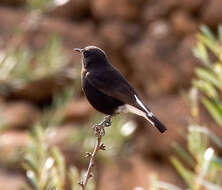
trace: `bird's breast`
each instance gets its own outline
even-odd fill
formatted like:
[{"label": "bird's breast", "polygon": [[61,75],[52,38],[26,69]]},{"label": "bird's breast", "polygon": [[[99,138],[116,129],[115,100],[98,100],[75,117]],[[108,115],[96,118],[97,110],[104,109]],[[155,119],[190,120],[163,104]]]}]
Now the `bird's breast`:
[{"label": "bird's breast", "polygon": [[89,73],[90,72],[86,70],[88,69],[86,69],[83,67],[82,66],[81,76],[83,81],[85,78],[86,78]]}]

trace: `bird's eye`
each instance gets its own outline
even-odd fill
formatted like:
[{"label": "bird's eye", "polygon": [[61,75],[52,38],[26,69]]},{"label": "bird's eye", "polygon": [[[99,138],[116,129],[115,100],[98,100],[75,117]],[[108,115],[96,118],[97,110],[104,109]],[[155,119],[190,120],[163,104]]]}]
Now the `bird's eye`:
[{"label": "bird's eye", "polygon": [[90,52],[86,51],[83,53],[85,58],[89,56],[89,53]]}]

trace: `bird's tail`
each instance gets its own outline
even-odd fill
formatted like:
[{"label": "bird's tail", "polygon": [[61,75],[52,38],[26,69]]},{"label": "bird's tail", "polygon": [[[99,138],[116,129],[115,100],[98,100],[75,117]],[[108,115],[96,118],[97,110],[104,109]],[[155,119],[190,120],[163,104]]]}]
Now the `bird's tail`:
[{"label": "bird's tail", "polygon": [[166,131],[167,130],[165,126],[155,117],[153,113],[144,106],[147,109],[144,109],[142,110],[134,106],[128,105],[130,104],[126,104],[119,110],[126,112],[130,112],[141,116],[145,118],[146,119],[162,133]]},{"label": "bird's tail", "polygon": [[165,126],[152,114],[153,115],[146,114],[147,118],[153,126],[154,126],[162,133],[163,133],[167,130]]}]

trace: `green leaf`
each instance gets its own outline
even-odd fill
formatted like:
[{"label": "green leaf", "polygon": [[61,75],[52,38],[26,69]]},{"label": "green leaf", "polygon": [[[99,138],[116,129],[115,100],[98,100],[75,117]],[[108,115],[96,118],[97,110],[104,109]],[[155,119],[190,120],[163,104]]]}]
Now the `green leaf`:
[{"label": "green leaf", "polygon": [[207,25],[202,25],[200,29],[205,36],[209,38],[209,40],[213,41],[211,42],[216,42],[216,37],[215,39],[214,35],[209,28],[210,27],[205,26]]},{"label": "green leaf", "polygon": [[217,170],[222,171],[222,158],[217,156],[214,156],[212,159],[212,164]]},{"label": "green leaf", "polygon": [[189,129],[191,131],[196,131],[200,133],[206,134],[218,147],[222,149],[222,140],[213,133],[212,131],[205,127],[199,126],[190,126]]},{"label": "green leaf", "polygon": [[172,156],[171,158],[170,156],[170,160],[173,165],[184,180],[189,187],[190,189],[194,190],[194,179],[195,181],[194,173],[191,171],[185,168],[182,164],[176,157]]},{"label": "green leaf", "polygon": [[198,34],[197,37],[198,41],[199,41],[208,48],[218,57],[220,54],[220,49],[218,45],[215,41],[213,41],[209,38],[203,34]]},{"label": "green leaf", "polygon": [[80,181],[80,177],[78,171],[76,167],[72,166],[70,169],[68,174],[69,174],[68,176],[70,181],[72,190],[81,190],[81,186],[78,184]]},{"label": "green leaf", "polygon": [[185,161],[192,167],[196,166],[195,165],[195,162],[191,156],[177,143],[173,143],[172,145],[180,156],[182,157],[184,161]]},{"label": "green leaf", "polygon": [[216,89],[211,85],[212,84],[206,81],[200,80],[194,80],[193,83],[193,85],[206,94],[208,97],[216,99],[217,97],[218,99],[218,94]]},{"label": "green leaf", "polygon": [[149,189],[152,190],[159,190],[158,185],[157,187],[158,179],[158,178],[155,174],[151,173],[150,181],[150,185]]},{"label": "green leaf", "polygon": [[216,74],[206,69],[202,68],[197,68],[195,71],[198,77],[203,80],[207,81],[211,83],[217,87],[219,88],[221,87],[221,83],[219,79]]},{"label": "green leaf", "polygon": [[55,160],[55,161],[57,168],[60,179],[60,180],[63,186],[65,184],[66,170],[66,165],[65,160],[62,154],[58,148],[57,147],[53,147],[52,151],[52,155]]},{"label": "green leaf", "polygon": [[202,44],[204,43],[198,42],[197,43],[197,47],[193,49],[193,52],[194,56],[201,60],[204,64],[210,66],[210,62],[207,51],[206,47]]},{"label": "green leaf", "polygon": [[208,139],[207,135],[203,134],[201,134],[201,132],[197,130],[193,130],[198,126],[192,125],[190,125],[188,129],[189,129],[189,132],[187,136],[188,145],[188,149],[190,153],[191,153],[198,163],[198,164],[202,163],[203,159],[203,156],[207,147],[208,147]]},{"label": "green leaf", "polygon": [[37,178],[33,172],[34,171],[29,170],[28,172],[27,170],[27,177],[29,180],[31,184],[34,189],[35,190],[39,190],[39,186],[38,183]]},{"label": "green leaf", "polygon": [[218,28],[218,36],[221,44],[222,46],[222,28],[221,24]]},{"label": "green leaf", "polygon": [[210,101],[210,100],[206,98],[202,98],[202,102],[209,112],[213,118],[214,118],[218,125],[222,126],[222,107],[219,103],[219,102],[214,101]]}]

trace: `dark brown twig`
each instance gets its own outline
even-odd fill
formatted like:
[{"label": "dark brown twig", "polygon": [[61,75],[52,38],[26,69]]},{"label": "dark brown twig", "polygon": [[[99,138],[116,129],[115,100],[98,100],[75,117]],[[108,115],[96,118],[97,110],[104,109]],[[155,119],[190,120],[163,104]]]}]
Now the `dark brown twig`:
[{"label": "dark brown twig", "polygon": [[95,147],[93,153],[86,153],[86,156],[90,158],[90,160],[87,171],[84,178],[79,184],[82,188],[82,190],[86,190],[86,188],[89,178],[93,176],[92,171],[93,165],[94,167],[96,155],[99,150],[105,150],[105,145],[101,142],[102,138],[105,134],[105,127],[107,127],[111,126],[111,116],[109,115],[107,116],[106,116],[102,122],[93,126],[94,131],[97,138],[97,142]]}]

